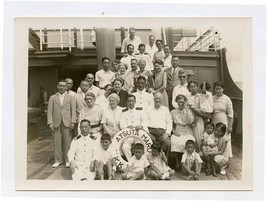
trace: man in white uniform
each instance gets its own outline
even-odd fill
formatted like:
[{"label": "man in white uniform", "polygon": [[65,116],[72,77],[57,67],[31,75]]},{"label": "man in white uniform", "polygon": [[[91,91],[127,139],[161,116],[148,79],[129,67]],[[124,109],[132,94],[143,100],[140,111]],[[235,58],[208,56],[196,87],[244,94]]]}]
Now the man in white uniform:
[{"label": "man in white uniform", "polygon": [[72,140],[71,144],[70,149],[68,153],[68,158],[70,162],[70,166],[72,173],[72,179],[76,181],[87,180],[94,180],[96,173],[97,168],[99,159],[99,154],[100,146],[99,144],[95,142],[95,137],[91,136],[89,132],[90,130],[90,122],[85,119],[81,121],[80,127],[81,131],[81,135],[79,135]]},{"label": "man in white uniform", "polygon": [[147,64],[145,70],[152,71],[154,69],[151,57],[146,51],[145,49],[145,45],[144,44],[140,44],[138,50],[140,51],[137,53],[135,53],[135,56],[138,61],[143,60],[145,60],[146,64]]},{"label": "man in white uniform", "polygon": [[[147,123],[147,118],[145,112],[143,112],[143,109],[139,107],[135,107],[136,99],[134,95],[130,94],[129,94],[127,98],[127,108],[123,109],[122,112],[123,112],[121,116],[120,125],[121,129],[129,128],[137,130],[143,129],[148,132]],[[132,137],[125,139],[121,148],[122,151],[128,161],[132,157],[131,148],[133,144],[137,143],[137,139],[133,137]]]},{"label": "man in white uniform", "polygon": [[150,108],[153,107],[153,96],[152,94],[147,92],[145,89],[146,80],[143,76],[139,76],[137,79],[137,91],[133,93],[132,93],[136,98],[136,107],[140,107],[145,111],[146,111]]}]

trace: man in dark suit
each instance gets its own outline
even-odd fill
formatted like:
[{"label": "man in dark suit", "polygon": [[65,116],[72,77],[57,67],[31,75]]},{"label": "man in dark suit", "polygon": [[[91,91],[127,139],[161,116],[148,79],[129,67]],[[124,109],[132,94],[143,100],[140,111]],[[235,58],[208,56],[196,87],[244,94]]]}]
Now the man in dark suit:
[{"label": "man in dark suit", "polygon": [[[179,84],[180,83],[179,78],[179,70],[183,68],[180,68],[179,65],[179,57],[173,54],[171,62],[172,63],[172,67],[168,68],[165,70],[167,78],[167,84],[166,91],[168,95],[168,97],[169,103],[173,102],[172,101],[172,98],[173,88]],[[172,104],[169,104],[169,109],[171,110],[174,109],[172,105]]]},{"label": "man in dark suit", "polygon": [[75,97],[72,96],[66,93],[66,81],[61,79],[58,83],[57,88],[58,92],[50,97],[48,105],[47,118],[47,123],[50,129],[53,133],[54,148],[55,162],[51,167],[57,168],[64,160],[67,168],[69,167],[69,163],[68,159],[67,154],[69,150],[72,137],[70,132],[73,128],[76,121],[76,106]]}]

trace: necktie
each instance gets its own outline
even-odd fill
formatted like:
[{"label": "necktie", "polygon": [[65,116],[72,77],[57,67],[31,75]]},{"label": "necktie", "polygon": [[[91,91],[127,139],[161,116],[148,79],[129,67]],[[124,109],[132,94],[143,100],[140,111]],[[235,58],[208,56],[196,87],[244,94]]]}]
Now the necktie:
[{"label": "necktie", "polygon": [[176,68],[173,69],[172,78],[174,78],[175,74]]}]

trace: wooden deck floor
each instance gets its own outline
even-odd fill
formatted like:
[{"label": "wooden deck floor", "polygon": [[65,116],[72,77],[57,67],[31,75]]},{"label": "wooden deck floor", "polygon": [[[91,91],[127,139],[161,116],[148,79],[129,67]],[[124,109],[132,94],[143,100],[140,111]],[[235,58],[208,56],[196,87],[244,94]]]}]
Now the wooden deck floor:
[{"label": "wooden deck floor", "polygon": [[[70,169],[62,165],[57,168],[52,168],[51,164],[52,165],[54,161],[53,152],[53,146],[52,137],[49,133],[39,138],[28,143],[27,152],[27,179],[34,180],[71,180],[71,173]],[[242,177],[242,145],[233,143],[233,153],[234,157],[231,159],[229,167],[227,169],[227,173],[225,176],[219,175],[216,177],[211,176],[207,176],[202,172],[200,176],[200,180],[240,180]],[[184,176],[180,173],[176,173],[172,178],[172,180],[185,180]],[[116,179],[120,179],[120,174],[116,174]]]}]

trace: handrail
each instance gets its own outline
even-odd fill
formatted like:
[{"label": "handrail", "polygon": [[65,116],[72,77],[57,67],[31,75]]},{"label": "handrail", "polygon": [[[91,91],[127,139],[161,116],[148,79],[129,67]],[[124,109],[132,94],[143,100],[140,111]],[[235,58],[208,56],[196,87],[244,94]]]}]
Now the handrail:
[{"label": "handrail", "polygon": [[[209,29],[202,34],[197,36],[181,36],[183,37],[179,40],[172,40],[173,43],[177,43],[177,44],[174,49],[174,51],[218,51],[220,48],[220,39],[221,41],[220,35],[221,34],[216,31],[215,31],[213,27],[210,27]],[[172,33],[172,36],[176,36],[180,34],[174,33]],[[191,41],[192,39],[196,39],[192,42]]]},{"label": "handrail", "polygon": [[[92,47],[94,47],[91,40],[91,29],[47,29],[45,28],[40,30],[35,30],[36,34],[40,36],[39,46],[38,50],[42,51],[47,50],[43,48],[49,48],[50,45],[59,44],[60,49],[67,48],[71,51],[73,47],[82,50],[86,47],[90,47],[90,43]],[[217,51],[220,47],[220,34],[214,31],[213,26],[203,34],[199,36],[184,36],[179,40],[173,40],[169,41],[177,44],[173,50],[176,51]],[[116,39],[116,47],[119,47],[120,45],[119,35],[122,37],[120,33]],[[171,35],[176,37],[177,35],[181,36],[181,34],[171,33]],[[166,29],[164,28],[162,33],[166,38],[166,32],[165,34]],[[57,42],[53,41],[53,38],[59,41]],[[119,31],[121,29],[115,29],[115,31]],[[151,31],[151,29],[143,29],[146,30]]]}]

